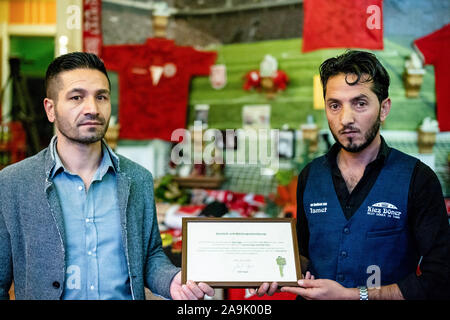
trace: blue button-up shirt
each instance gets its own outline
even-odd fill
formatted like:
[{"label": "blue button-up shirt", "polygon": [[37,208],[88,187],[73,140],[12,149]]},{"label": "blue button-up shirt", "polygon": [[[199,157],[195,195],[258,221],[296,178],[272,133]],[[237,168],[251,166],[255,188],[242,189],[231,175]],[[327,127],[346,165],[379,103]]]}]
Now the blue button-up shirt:
[{"label": "blue button-up shirt", "polygon": [[81,177],[66,170],[59,157],[56,148],[56,138],[50,146],[56,163],[51,173],[62,208],[65,232],[66,254],[66,274],[62,299],[132,299],[127,264],[121,232],[120,217],[117,195],[116,170],[111,159],[115,154],[109,152],[106,146],[102,143],[102,159],[99,167],[93,177],[92,182],[87,191]]}]

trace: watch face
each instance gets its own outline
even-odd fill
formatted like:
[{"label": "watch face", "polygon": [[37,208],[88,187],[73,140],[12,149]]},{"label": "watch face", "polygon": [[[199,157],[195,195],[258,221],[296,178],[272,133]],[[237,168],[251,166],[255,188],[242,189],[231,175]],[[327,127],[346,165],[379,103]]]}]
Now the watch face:
[{"label": "watch face", "polygon": [[360,300],[368,300],[368,291],[367,287],[359,287],[360,296]]}]

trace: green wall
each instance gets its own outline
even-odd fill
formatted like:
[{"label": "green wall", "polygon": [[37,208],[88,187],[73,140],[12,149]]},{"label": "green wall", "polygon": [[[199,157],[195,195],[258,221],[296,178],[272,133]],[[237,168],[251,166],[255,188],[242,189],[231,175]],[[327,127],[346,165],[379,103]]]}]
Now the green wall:
[{"label": "green wall", "polygon": [[[210,104],[209,121],[209,126],[222,129],[231,128],[238,128],[242,126],[242,106],[248,104],[268,104],[272,105],[271,120],[271,126],[278,129],[286,123],[292,128],[297,128],[306,121],[307,115],[312,114],[321,128],[326,128],[327,124],[322,110],[313,110],[313,76],[318,73],[318,67],[324,59],[341,54],[345,50],[322,50],[306,53],[301,53],[301,39],[267,41],[252,43],[224,45],[212,49],[218,51],[218,58],[217,63],[224,63],[227,68],[228,85],[220,90],[216,90],[211,87],[208,77],[197,77],[193,79],[191,86],[189,109],[189,124],[193,124],[194,114],[193,110],[195,104]],[[405,59],[413,50],[400,44],[384,39],[385,49],[381,51],[373,51],[383,63],[391,76],[390,96],[393,102],[391,112],[383,128],[390,130],[415,130],[424,117],[435,117],[434,69],[428,66],[421,92],[420,97],[412,99],[406,97],[401,77]],[[269,100],[263,94],[253,91],[247,92],[242,89],[244,83],[243,76],[252,69],[259,69],[259,64],[266,54],[270,54],[277,58],[280,69],[286,72],[291,81],[285,91],[278,94],[276,98]]]},{"label": "green wall", "polygon": [[45,77],[45,73],[49,63],[54,59],[54,37],[38,37],[16,36],[12,36],[10,39],[10,57],[18,57],[22,59],[21,70],[24,75],[35,77]]}]

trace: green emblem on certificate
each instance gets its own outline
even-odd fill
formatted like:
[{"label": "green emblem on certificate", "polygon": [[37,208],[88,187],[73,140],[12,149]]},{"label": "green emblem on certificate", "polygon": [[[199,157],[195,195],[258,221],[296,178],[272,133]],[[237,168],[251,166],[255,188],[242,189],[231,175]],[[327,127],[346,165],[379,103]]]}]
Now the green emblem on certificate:
[{"label": "green emblem on certificate", "polygon": [[279,256],[276,258],[276,262],[279,267],[280,275],[282,277],[284,276],[283,271],[283,269],[286,264],[286,259],[283,257]]}]

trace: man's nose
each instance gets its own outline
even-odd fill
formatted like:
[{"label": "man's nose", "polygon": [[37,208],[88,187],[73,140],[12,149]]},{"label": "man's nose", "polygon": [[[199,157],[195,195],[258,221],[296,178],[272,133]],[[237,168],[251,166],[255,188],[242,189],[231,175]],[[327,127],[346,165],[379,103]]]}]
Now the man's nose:
[{"label": "man's nose", "polygon": [[85,105],[84,103],[83,113],[86,114],[92,114],[96,115],[100,112],[98,112],[99,108],[98,107],[97,101],[94,96],[90,96],[86,99],[85,100]]},{"label": "man's nose", "polygon": [[345,126],[354,123],[354,110],[348,105],[344,105],[342,109],[340,120],[342,125]]}]

